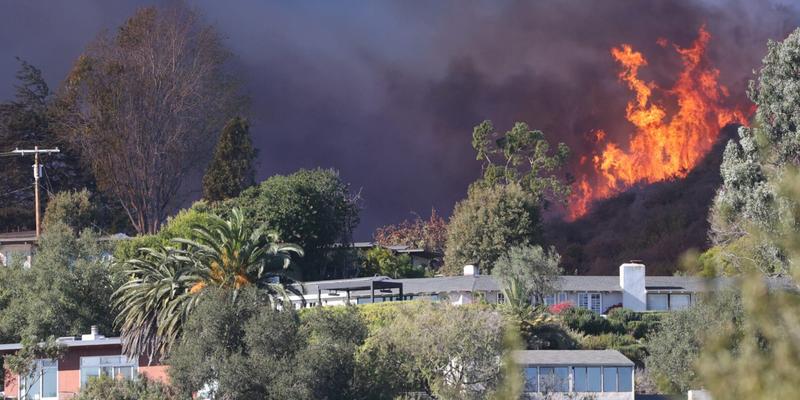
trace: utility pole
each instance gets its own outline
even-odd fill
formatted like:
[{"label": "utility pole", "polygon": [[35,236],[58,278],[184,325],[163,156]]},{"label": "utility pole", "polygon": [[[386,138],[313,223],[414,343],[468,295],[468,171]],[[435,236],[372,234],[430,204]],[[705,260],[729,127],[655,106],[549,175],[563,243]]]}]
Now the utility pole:
[{"label": "utility pole", "polygon": [[40,149],[36,145],[33,150],[24,150],[16,149],[11,152],[22,156],[30,154],[34,154],[34,163],[33,167],[35,199],[35,216],[36,236],[37,242],[41,234],[40,219],[40,204],[39,183],[39,179],[42,174],[42,166],[39,162],[39,154],[59,153],[61,151],[57,148],[53,149]]}]

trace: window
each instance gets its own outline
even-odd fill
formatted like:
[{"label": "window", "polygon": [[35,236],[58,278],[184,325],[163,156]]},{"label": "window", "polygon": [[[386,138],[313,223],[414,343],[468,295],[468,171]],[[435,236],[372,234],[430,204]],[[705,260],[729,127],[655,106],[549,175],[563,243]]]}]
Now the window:
[{"label": "window", "polygon": [[603,367],[603,392],[617,392],[617,367]]},{"label": "window", "polygon": [[137,375],[137,368],[138,364],[136,360],[120,355],[117,356],[81,357],[80,364],[81,386],[85,385],[91,378],[101,376],[109,376],[113,378],[134,379]]},{"label": "window", "polygon": [[549,306],[555,304],[556,302],[556,297],[554,294],[550,294],[545,296],[544,297],[544,301],[545,305]]},{"label": "window", "polygon": [[20,398],[25,399],[57,399],[58,393],[58,363],[54,360],[37,360],[31,374],[27,376],[21,377],[20,388]]},{"label": "window", "polygon": [[525,379],[526,379],[525,384],[525,392],[538,392],[538,371],[537,367],[530,367],[524,369]]},{"label": "window", "polygon": [[601,392],[601,367],[574,367],[574,392]]},{"label": "window", "polygon": [[668,294],[647,294],[647,310],[665,311],[669,309]]},{"label": "window", "polygon": [[579,307],[589,309],[599,314],[601,314],[602,308],[601,293],[579,293]]},{"label": "window", "polygon": [[540,392],[569,392],[569,369],[566,367],[561,367],[557,368],[540,368],[540,375],[539,388]]},{"label": "window", "polygon": [[669,299],[670,303],[670,310],[680,310],[688,308],[690,304],[690,294],[671,294]]},{"label": "window", "polygon": [[505,303],[505,297],[503,293],[497,293],[497,304],[501,304]]},{"label": "window", "polygon": [[618,392],[632,392],[632,367],[618,367]]},{"label": "window", "polygon": [[568,299],[567,293],[565,292],[560,292],[558,295],[558,302],[561,303],[566,302]]}]

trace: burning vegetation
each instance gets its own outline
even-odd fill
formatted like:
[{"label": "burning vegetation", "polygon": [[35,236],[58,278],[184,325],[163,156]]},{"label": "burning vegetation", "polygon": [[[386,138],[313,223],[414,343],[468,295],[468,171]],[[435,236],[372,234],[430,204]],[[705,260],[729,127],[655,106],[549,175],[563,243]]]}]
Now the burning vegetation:
[{"label": "burning vegetation", "polygon": [[[598,152],[580,158],[580,167],[584,170],[579,175],[569,203],[568,217],[572,220],[585,215],[594,200],[608,198],[638,183],[653,183],[686,176],[712,148],[724,126],[735,123],[746,124],[747,118],[742,108],[725,106],[725,100],[729,95],[727,88],[718,83],[719,70],[711,66],[705,52],[712,35],[702,26],[696,39],[688,49],[672,45],[682,61],[682,70],[672,88],[664,88],[639,76],[640,68],[647,66],[647,59],[627,43],[611,49],[611,54],[621,68],[619,78],[636,96],[627,103],[626,118],[636,128],[624,145],[607,141],[606,131],[599,129],[592,132]],[[664,48],[670,45],[662,37],[657,43]]]}]

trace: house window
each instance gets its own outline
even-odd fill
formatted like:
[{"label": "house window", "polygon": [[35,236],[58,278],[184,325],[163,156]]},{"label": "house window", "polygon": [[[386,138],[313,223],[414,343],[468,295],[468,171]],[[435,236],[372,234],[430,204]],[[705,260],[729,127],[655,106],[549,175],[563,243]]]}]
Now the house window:
[{"label": "house window", "polygon": [[554,294],[549,294],[544,297],[544,301],[545,305],[549,306],[555,304],[556,302],[556,295]]},{"label": "house window", "polygon": [[601,392],[601,367],[574,367],[574,392]]},{"label": "house window", "polygon": [[617,392],[617,367],[603,367],[603,392]]},{"label": "house window", "polygon": [[525,392],[538,392],[538,367],[530,367],[524,369],[525,377],[526,381],[525,382]]},{"label": "house window", "polygon": [[601,314],[602,308],[601,293],[580,293],[579,298],[579,306],[583,308],[589,309],[599,314]]},{"label": "house window", "polygon": [[54,360],[37,360],[30,375],[21,377],[20,382],[20,398],[25,399],[57,399],[58,393],[58,362]]},{"label": "house window", "polygon": [[667,294],[647,294],[647,309],[657,311],[665,311],[669,309],[669,299]]},{"label": "house window", "polygon": [[118,355],[120,356],[106,356],[84,357],[80,357],[80,366],[81,386],[83,386],[92,378],[100,376],[108,376],[117,379],[134,379],[137,375],[137,370],[138,364],[135,359],[131,359],[126,356]]},{"label": "house window", "polygon": [[497,293],[497,304],[502,304],[506,302],[505,297],[503,293]]},{"label": "house window", "polygon": [[670,306],[670,310],[680,310],[688,308],[690,305],[690,294],[671,294],[669,297]]},{"label": "house window", "polygon": [[568,299],[567,293],[565,292],[560,292],[558,295],[558,301],[559,303],[563,303],[567,301]]},{"label": "house window", "polygon": [[569,369],[566,367],[560,367],[556,368],[540,368],[539,391],[544,393],[557,392],[569,392]]},{"label": "house window", "polygon": [[618,392],[632,392],[632,367],[617,367],[618,375]]}]

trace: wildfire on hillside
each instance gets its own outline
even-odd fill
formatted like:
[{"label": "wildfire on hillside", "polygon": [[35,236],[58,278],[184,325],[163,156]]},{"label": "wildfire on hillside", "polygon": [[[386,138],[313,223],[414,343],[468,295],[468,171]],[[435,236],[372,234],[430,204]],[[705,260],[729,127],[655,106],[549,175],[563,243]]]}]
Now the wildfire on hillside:
[{"label": "wildfire on hillside", "polygon": [[[662,88],[653,82],[646,82],[639,77],[640,68],[647,66],[647,59],[627,43],[611,49],[611,55],[621,67],[619,78],[636,96],[627,103],[626,118],[636,128],[625,145],[606,141],[606,132],[601,129],[592,132],[598,151],[588,157],[581,157],[580,166],[586,171],[579,175],[569,202],[568,217],[573,220],[585,214],[593,201],[610,197],[638,183],[652,183],[669,179],[685,177],[711,149],[723,127],[732,123],[746,124],[747,120],[745,113],[741,109],[724,107],[723,101],[729,94],[726,87],[718,83],[719,70],[711,66],[704,55],[711,36],[705,28],[701,26],[698,37],[689,48],[673,47],[682,60],[683,68],[672,88]],[[661,100],[675,101],[676,108],[671,117],[666,106],[653,98],[654,93]],[[664,48],[669,44],[661,37],[657,43]]]}]

